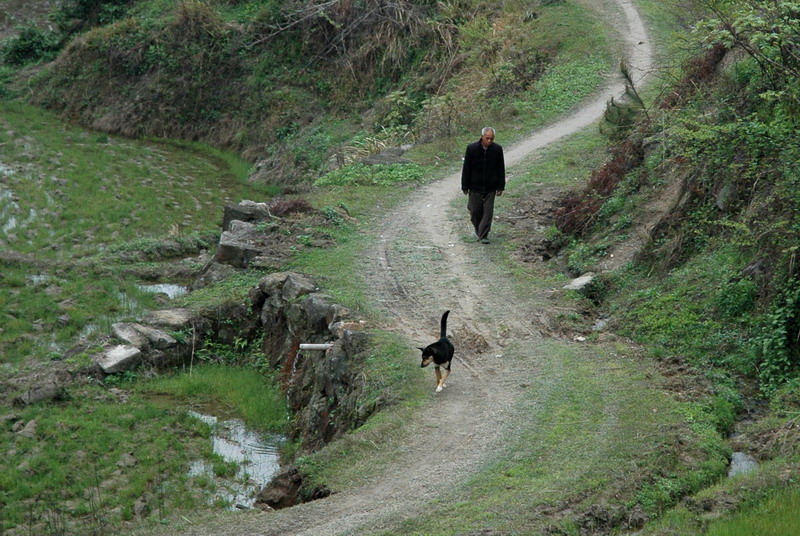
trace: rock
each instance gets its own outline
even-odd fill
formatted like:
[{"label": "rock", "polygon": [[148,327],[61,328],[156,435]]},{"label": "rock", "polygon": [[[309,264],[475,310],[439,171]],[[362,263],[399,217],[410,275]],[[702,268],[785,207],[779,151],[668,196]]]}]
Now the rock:
[{"label": "rock", "polygon": [[256,505],[261,506],[266,506],[273,509],[280,509],[293,506],[299,502],[299,492],[302,482],[301,476],[295,467],[289,466],[281,471],[256,497]]},{"label": "rock", "polygon": [[343,306],[331,304],[327,295],[318,294],[310,294],[303,303],[303,308],[307,317],[309,329],[318,332],[322,332],[328,329],[330,325],[341,320],[347,314],[347,310]]},{"label": "rock", "polygon": [[742,452],[733,452],[731,461],[728,473],[728,477],[732,477],[741,474],[745,474],[757,468],[758,464],[754,458]]},{"label": "rock", "polygon": [[250,223],[262,221],[269,219],[269,213],[266,203],[258,203],[245,200],[236,205],[228,205],[224,207],[223,224],[223,231],[227,231],[231,229],[231,225],[233,221],[240,221]]},{"label": "rock", "polygon": [[60,398],[63,393],[61,388],[56,382],[51,380],[31,388],[20,396],[15,398],[12,402],[15,406],[20,407],[29,405],[35,403]]},{"label": "rock", "polygon": [[0,417],[0,424],[4,427],[11,424],[15,423],[19,421],[19,415],[12,413],[8,413]]},{"label": "rock", "polygon": [[149,345],[148,339],[136,329],[136,324],[130,323],[114,323],[112,326],[112,334],[118,339],[127,344],[138,348],[145,351]]},{"label": "rock", "polygon": [[36,437],[37,425],[37,420],[31,420],[26,424],[18,431],[16,433],[18,436],[32,439]]},{"label": "rock", "polygon": [[132,453],[128,452],[123,454],[120,460],[116,463],[117,467],[130,467],[135,466],[138,462],[136,458],[134,457]]},{"label": "rock", "polygon": [[116,337],[129,345],[134,346],[143,351],[147,351],[151,346],[156,349],[166,349],[174,346],[178,343],[172,336],[156,328],[136,323],[116,323],[112,325],[112,332]]},{"label": "rock", "polygon": [[301,296],[313,293],[317,288],[313,281],[304,275],[293,273],[289,273],[283,285],[281,294],[284,300],[288,301],[292,301]]},{"label": "rock", "polygon": [[587,286],[594,280],[595,276],[594,272],[589,272],[579,277],[574,279],[569,283],[562,288],[568,290],[574,290],[579,291],[583,289]]},{"label": "rock", "polygon": [[149,325],[162,327],[176,331],[186,328],[191,327],[192,321],[192,315],[187,309],[166,309],[164,310],[152,311],[146,314],[143,319],[144,323]]},{"label": "rock", "polygon": [[218,282],[226,280],[233,274],[237,272],[237,268],[226,264],[221,264],[216,262],[212,262],[207,264],[202,272],[193,283],[191,287],[193,290],[196,289],[206,287]]},{"label": "rock", "polygon": [[147,513],[149,509],[146,500],[140,496],[135,502],[133,506],[133,513],[136,518],[139,519],[143,518]]},{"label": "rock", "polygon": [[216,262],[233,266],[237,268],[247,268],[252,260],[264,253],[263,248],[257,245],[260,241],[260,237],[256,236],[257,232],[255,225],[237,220],[230,222],[230,229],[224,232],[220,238],[215,260]]},{"label": "rock", "polygon": [[134,346],[126,345],[119,345],[106,350],[105,352],[94,357],[96,363],[100,366],[104,373],[109,374],[121,372],[132,369],[141,362],[142,353],[140,349]]}]

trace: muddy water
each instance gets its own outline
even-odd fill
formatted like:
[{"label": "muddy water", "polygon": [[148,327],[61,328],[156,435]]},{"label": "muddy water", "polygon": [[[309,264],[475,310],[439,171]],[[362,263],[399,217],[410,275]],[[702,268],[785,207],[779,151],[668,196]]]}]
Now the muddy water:
[{"label": "muddy water", "polygon": [[213,465],[209,461],[199,460],[192,463],[189,472],[192,477],[205,476],[216,485],[210,502],[221,500],[230,505],[231,509],[249,508],[253,506],[256,494],[276,475],[279,469],[279,447],[286,440],[280,436],[266,437],[246,427],[240,419],[220,417],[194,411],[188,413],[212,426],[212,438],[213,450],[227,462],[235,462],[238,466],[236,477],[231,479],[220,478],[215,475]]}]

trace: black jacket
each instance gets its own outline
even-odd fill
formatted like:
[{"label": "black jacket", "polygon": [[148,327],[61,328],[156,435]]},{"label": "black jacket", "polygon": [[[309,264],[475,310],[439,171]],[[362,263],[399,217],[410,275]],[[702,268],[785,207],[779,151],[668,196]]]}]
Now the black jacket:
[{"label": "black jacket", "polygon": [[505,187],[505,166],[502,146],[494,143],[484,150],[480,140],[467,146],[464,158],[461,180],[462,190],[469,190],[484,193],[495,191],[503,191]]}]

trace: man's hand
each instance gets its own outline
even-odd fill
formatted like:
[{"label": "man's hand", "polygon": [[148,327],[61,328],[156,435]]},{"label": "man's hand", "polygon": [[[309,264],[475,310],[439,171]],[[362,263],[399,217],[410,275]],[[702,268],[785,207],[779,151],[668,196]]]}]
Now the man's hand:
[{"label": "man's hand", "polygon": [[463,194],[466,195],[470,192],[469,191],[468,189],[462,189]]},{"label": "man's hand", "polygon": [[497,190],[496,193],[497,196],[501,196],[503,193],[503,191],[501,190]]}]

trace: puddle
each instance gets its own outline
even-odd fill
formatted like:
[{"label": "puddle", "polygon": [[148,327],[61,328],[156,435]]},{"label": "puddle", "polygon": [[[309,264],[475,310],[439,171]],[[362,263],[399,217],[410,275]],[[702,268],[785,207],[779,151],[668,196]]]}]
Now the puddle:
[{"label": "puddle", "polygon": [[48,281],[49,280],[49,276],[45,274],[33,274],[35,275],[30,275],[26,277],[32,284],[36,285],[44,283]]},{"label": "puddle", "polygon": [[255,502],[255,496],[279,472],[279,446],[286,440],[280,436],[267,437],[247,428],[242,420],[236,419],[224,419],[190,410],[191,415],[210,425],[213,429],[212,434],[213,451],[226,461],[238,464],[239,468],[235,479],[224,479],[216,476],[212,464],[206,461],[194,461],[190,467],[189,476],[205,476],[216,485],[211,501],[224,500],[232,510],[252,507]]},{"label": "puddle", "polygon": [[0,184],[0,222],[2,225],[2,232],[7,233],[17,227],[17,218],[11,213],[18,210],[19,208],[18,204],[14,201],[12,192],[4,188]]},{"label": "puddle", "polygon": [[166,294],[170,299],[186,294],[189,289],[185,286],[174,284],[152,284],[150,285],[139,285],[139,288],[147,292]]},{"label": "puddle", "polygon": [[730,467],[729,465],[728,477],[732,477],[741,474],[747,473],[757,468],[758,464],[754,458],[742,452],[733,452]]}]

